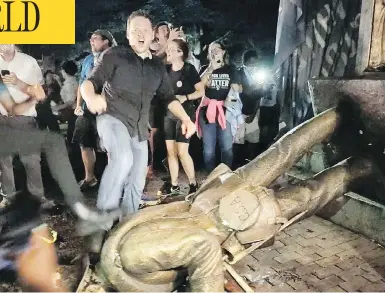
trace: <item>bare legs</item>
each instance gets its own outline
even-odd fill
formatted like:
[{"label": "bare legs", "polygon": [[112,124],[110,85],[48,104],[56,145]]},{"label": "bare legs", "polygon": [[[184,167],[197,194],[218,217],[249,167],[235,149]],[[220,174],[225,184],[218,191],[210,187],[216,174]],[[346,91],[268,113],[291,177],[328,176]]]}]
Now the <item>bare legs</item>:
[{"label": "bare legs", "polygon": [[170,169],[171,183],[174,187],[178,184],[179,164],[178,158],[180,160],[184,170],[188,178],[190,184],[196,184],[194,164],[192,159],[188,151],[189,145],[188,143],[178,143],[174,140],[166,140],[167,154],[169,169]]},{"label": "bare legs", "polygon": [[196,184],[195,171],[194,164],[192,159],[189,153],[189,144],[187,143],[176,143],[178,152],[178,155],[181,162],[184,170],[188,178],[190,184]]},{"label": "bare legs", "polygon": [[154,142],[155,136],[158,130],[158,128],[151,128],[150,134],[149,141],[151,156],[151,163],[150,167],[151,171],[152,171],[154,164],[154,155],[155,147]]},{"label": "bare legs", "polygon": [[85,181],[90,182],[95,178],[94,170],[96,159],[96,157],[94,149],[91,148],[81,147],[81,154],[83,162],[85,169]]}]

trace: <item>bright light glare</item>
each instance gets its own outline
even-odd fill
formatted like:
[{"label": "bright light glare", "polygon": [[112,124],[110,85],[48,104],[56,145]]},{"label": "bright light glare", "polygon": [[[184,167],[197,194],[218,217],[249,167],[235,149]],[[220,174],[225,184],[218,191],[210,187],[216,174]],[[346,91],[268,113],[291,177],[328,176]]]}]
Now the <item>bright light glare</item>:
[{"label": "bright light glare", "polygon": [[257,83],[264,83],[266,80],[267,75],[266,71],[262,70],[257,71],[254,75],[254,79],[255,79]]}]

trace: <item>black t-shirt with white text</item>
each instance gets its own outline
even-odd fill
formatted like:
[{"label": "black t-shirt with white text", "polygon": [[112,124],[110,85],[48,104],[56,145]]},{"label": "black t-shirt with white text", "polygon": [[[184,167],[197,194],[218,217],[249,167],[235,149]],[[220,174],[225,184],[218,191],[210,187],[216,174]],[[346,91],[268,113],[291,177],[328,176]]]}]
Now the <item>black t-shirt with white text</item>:
[{"label": "black t-shirt with white text", "polygon": [[228,65],[225,65],[213,71],[209,78],[209,83],[206,88],[205,94],[207,98],[221,101],[226,100],[228,94],[230,90],[231,84],[239,83],[239,77],[235,69],[234,69]]}]

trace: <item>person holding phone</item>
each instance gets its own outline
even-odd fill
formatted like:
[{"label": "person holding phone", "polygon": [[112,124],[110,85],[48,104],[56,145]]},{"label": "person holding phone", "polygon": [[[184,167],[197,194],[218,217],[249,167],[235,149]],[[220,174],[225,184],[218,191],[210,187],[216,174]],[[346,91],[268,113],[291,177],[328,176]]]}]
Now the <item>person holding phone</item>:
[{"label": "person holding phone", "polygon": [[[203,149],[205,166],[207,171],[210,172],[216,167],[216,143],[218,142],[221,154],[221,162],[225,164],[231,168],[233,160],[233,146],[234,134],[232,130],[234,126],[227,114],[229,111],[226,102],[231,90],[235,93],[239,93],[241,90],[239,79],[236,70],[229,66],[226,61],[226,51],[223,43],[216,41],[209,45],[208,57],[210,64],[201,76],[202,81],[205,87],[205,94],[197,111],[197,122],[198,135],[201,135],[203,140]],[[234,99],[236,103],[238,99]]]},{"label": "person holding phone", "polygon": [[[7,90],[1,91],[0,99],[4,96],[10,95],[16,104],[12,113],[6,113],[13,118],[7,121],[17,127],[31,130],[37,128],[36,117],[37,116],[36,107],[37,102],[29,96],[27,90],[30,85],[43,84],[44,80],[42,72],[35,58],[23,53],[19,52],[14,44],[0,44],[0,66],[1,78]],[[48,208],[53,206],[53,202],[45,199],[43,183],[41,173],[41,153],[19,156],[26,170],[27,180],[27,187],[30,193],[38,197],[45,203]],[[4,190],[8,196],[12,197],[16,191],[13,168],[13,156],[0,159],[1,171],[1,180],[3,184]]]}]

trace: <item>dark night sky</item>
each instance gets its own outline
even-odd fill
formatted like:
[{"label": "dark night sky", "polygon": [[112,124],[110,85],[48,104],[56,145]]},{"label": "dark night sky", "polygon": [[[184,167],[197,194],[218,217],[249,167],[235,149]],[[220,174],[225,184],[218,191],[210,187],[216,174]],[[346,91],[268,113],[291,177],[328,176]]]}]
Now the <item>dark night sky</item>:
[{"label": "dark night sky", "polygon": [[[127,43],[124,39],[124,20],[116,17],[120,14],[126,18],[131,11],[144,7],[147,3],[151,3],[152,13],[156,20],[164,19],[173,22],[177,25],[182,25],[194,22],[202,24],[205,33],[202,38],[203,43],[208,43],[232,30],[230,42],[236,46],[242,47],[241,43],[250,38],[256,46],[263,48],[265,54],[270,56],[274,53],[275,37],[278,12],[279,0],[199,0],[184,0],[190,3],[201,3],[190,7],[186,7],[182,0],[116,0],[112,1],[100,0],[78,0],[76,4],[76,43],[87,41],[87,32],[103,27],[115,31],[115,36],[119,43]],[[58,55],[62,55],[60,59],[65,58],[71,47],[67,45],[43,46],[24,46],[22,50],[40,59],[42,53],[49,54],[54,51]],[[168,14],[162,11],[171,11],[173,15]]]}]

